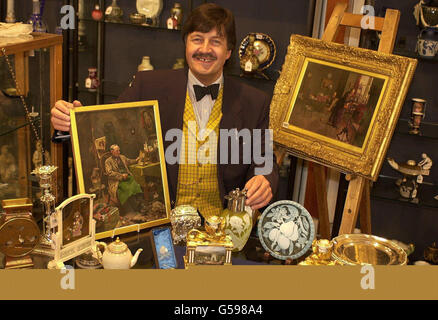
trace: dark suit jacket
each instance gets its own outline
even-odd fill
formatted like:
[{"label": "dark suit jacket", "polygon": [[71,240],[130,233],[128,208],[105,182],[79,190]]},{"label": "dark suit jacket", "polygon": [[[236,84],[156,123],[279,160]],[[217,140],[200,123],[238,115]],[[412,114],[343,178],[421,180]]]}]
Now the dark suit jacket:
[{"label": "dark suit jacket", "polygon": [[[166,133],[169,129],[177,128],[183,130],[183,117],[187,87],[188,69],[179,70],[162,70],[138,72],[131,87],[127,88],[119,98],[118,102],[153,100],[158,100],[163,140],[165,149],[174,142],[164,140]],[[266,130],[269,126],[269,114],[270,98],[263,92],[240,82],[233,78],[225,76],[224,81],[222,111],[223,115],[220,124],[220,129],[234,129],[240,130],[246,128],[250,130],[258,128]],[[220,164],[220,148],[218,148],[218,179],[221,199],[232,190],[238,187],[242,189],[247,181],[254,176],[255,163],[249,164],[243,164],[242,149],[242,142],[239,140],[239,164],[231,164],[231,143],[229,143],[228,164]],[[171,165],[166,163],[169,186],[170,199],[174,202],[176,198],[178,174],[178,164]],[[278,169],[274,156],[272,173],[264,176],[269,180],[274,196],[277,190],[278,180]],[[262,134],[262,156],[264,151],[264,138]]]}]

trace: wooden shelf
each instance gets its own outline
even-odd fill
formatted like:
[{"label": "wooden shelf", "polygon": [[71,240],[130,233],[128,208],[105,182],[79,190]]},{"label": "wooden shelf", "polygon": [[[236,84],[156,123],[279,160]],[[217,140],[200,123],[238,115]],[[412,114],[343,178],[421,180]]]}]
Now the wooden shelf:
[{"label": "wooden shelf", "polygon": [[[5,46],[5,50],[7,55],[28,51],[41,48],[45,48],[54,46],[58,45],[62,45],[63,41],[62,35],[58,35],[46,33],[34,33],[30,34],[34,37],[34,39],[23,42],[18,43]],[[3,52],[0,50],[0,56],[3,56]]]}]

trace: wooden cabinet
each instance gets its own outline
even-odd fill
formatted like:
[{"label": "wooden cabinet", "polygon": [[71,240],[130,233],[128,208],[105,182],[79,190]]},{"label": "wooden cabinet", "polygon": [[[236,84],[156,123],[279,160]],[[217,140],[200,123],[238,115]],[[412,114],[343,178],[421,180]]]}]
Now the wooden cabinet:
[{"label": "wooden cabinet", "polygon": [[62,98],[62,49],[63,37],[59,35],[32,33],[33,39],[18,43],[7,45],[0,49],[0,87],[1,91],[0,98],[0,199],[29,197],[33,199],[35,212],[41,211],[39,197],[40,189],[35,177],[31,173],[42,154],[38,154],[36,143],[38,138],[42,141],[42,145],[46,155],[45,165],[49,162],[58,167],[53,184],[53,193],[62,200],[63,190],[63,146],[59,144],[52,144],[51,139],[53,130],[50,123],[50,108],[58,100]]}]

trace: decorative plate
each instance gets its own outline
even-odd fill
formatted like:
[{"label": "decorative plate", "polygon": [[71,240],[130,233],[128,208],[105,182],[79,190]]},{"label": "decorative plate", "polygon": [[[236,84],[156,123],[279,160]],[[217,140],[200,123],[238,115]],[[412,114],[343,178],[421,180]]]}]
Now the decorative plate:
[{"label": "decorative plate", "polygon": [[261,33],[250,33],[243,39],[240,45],[239,50],[239,58],[241,59],[245,53],[247,49],[249,42],[249,35],[255,35],[254,47],[254,51],[258,59],[260,64],[258,70],[263,70],[267,68],[272,64],[275,59],[276,55],[276,47],[274,42],[271,37],[265,34]]},{"label": "decorative plate", "polygon": [[137,0],[136,5],[136,6],[138,13],[144,14],[147,18],[155,18],[160,14],[163,7],[163,1],[161,0]]},{"label": "decorative plate", "polygon": [[305,208],[296,202],[287,200],[282,200],[272,204],[265,210],[260,218],[258,225],[258,236],[263,247],[275,258],[283,260],[290,259],[297,259],[306,253],[311,246],[315,236],[314,224],[311,216]]}]

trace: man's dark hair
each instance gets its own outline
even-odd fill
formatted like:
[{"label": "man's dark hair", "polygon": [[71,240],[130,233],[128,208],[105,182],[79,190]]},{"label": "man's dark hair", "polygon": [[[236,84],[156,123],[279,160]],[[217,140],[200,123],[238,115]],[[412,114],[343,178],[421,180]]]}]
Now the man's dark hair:
[{"label": "man's dark hair", "polygon": [[212,3],[205,3],[194,9],[190,14],[182,29],[182,36],[184,41],[186,41],[186,37],[191,33],[196,31],[204,33],[207,33],[216,28],[221,37],[224,30],[227,41],[227,49],[233,51],[236,44],[236,37],[234,16],[231,11],[216,4]]}]

